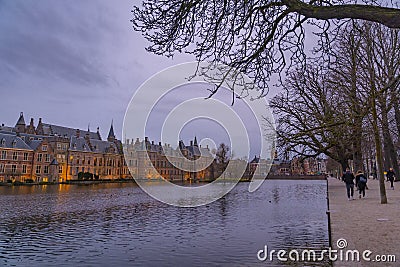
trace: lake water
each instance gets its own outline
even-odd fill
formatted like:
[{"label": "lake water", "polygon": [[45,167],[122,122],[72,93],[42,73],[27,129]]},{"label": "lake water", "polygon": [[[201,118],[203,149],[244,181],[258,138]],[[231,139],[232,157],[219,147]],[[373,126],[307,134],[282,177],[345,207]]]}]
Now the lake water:
[{"label": "lake water", "polygon": [[[311,248],[320,249],[328,246],[326,206],[326,181],[286,181],[268,180],[254,193],[248,193],[248,183],[240,183],[227,195],[221,199],[208,205],[195,208],[181,208],[166,205],[151,198],[134,184],[58,185],[0,187],[0,266],[208,266],[307,266],[304,262],[282,263],[276,260],[262,262],[257,259],[257,252],[266,245],[271,249],[298,249]],[[307,264],[309,266],[330,266],[327,262]]]}]

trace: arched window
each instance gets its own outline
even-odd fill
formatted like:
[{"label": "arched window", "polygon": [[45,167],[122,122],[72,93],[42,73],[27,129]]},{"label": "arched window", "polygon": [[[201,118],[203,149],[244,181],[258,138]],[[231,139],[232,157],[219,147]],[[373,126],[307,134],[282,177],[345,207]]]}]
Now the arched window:
[{"label": "arched window", "polygon": [[5,146],[5,139],[3,137],[1,140],[1,146]]}]

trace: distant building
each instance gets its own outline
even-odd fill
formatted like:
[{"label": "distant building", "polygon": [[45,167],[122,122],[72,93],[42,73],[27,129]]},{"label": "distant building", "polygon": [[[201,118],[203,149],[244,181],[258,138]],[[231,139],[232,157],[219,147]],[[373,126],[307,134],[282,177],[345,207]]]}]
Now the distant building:
[{"label": "distant building", "polygon": [[291,164],[290,168],[293,175],[317,175],[326,174],[327,172],[327,159],[310,157],[311,158],[304,158],[296,157],[291,160]]},{"label": "distant building", "polygon": [[203,180],[208,180],[213,178],[212,165],[210,165],[214,159],[208,147],[202,147],[198,145],[196,136],[187,147],[182,140],[175,149],[169,144],[162,145],[160,141],[157,145],[154,141],[150,142],[146,136],[145,140],[140,141],[138,137],[135,142],[128,140],[124,146],[125,153],[127,156],[126,160],[129,167],[134,178],[143,179],[165,179],[170,181]]}]

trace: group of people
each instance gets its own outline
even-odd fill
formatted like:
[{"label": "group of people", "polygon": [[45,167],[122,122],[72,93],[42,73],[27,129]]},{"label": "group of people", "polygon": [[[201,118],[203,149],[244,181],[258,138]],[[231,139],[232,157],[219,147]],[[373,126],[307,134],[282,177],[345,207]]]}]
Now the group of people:
[{"label": "group of people", "polygon": [[[359,192],[359,198],[364,197],[365,197],[365,190],[368,189],[367,184],[368,179],[367,177],[361,170],[357,171],[356,176],[351,172],[349,168],[348,167],[344,173],[343,172],[342,179],[346,184],[346,188],[348,200],[354,200],[354,187],[355,185]],[[393,168],[390,168],[386,175],[387,179],[387,180],[391,182],[391,189],[395,190],[394,189],[393,183],[395,178],[395,174],[393,170]]]},{"label": "group of people", "polygon": [[348,200],[354,200],[354,186],[356,186],[359,192],[359,198],[364,197],[365,197],[365,191],[367,187],[367,178],[361,170],[357,172],[356,176],[351,172],[349,168],[347,168],[345,172],[344,172],[342,176],[342,180],[345,182],[346,186]]}]

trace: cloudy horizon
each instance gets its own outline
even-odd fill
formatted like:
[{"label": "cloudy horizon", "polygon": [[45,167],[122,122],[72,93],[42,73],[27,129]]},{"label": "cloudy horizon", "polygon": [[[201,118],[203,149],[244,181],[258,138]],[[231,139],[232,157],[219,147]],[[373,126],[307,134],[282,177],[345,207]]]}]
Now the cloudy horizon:
[{"label": "cloudy horizon", "polygon": [[[141,3],[137,0],[121,0],[117,5],[105,0],[95,2],[87,0],[70,2],[61,0],[17,0],[0,2],[0,72],[1,106],[0,124],[14,126],[22,111],[27,125],[32,117],[36,126],[40,117],[44,123],[53,124],[85,130],[89,127],[92,132],[99,126],[102,139],[106,138],[112,121],[117,139],[122,139],[122,125],[126,109],[135,91],[150,77],[166,68],[177,64],[195,60],[191,55],[178,54],[173,59],[154,55],[145,51],[148,42],[138,33],[134,31],[130,21],[132,7]],[[201,126],[195,129],[183,131],[183,139],[187,142],[196,134],[198,138],[210,137],[205,130],[200,130]],[[218,141],[225,140],[222,136]]]}]

